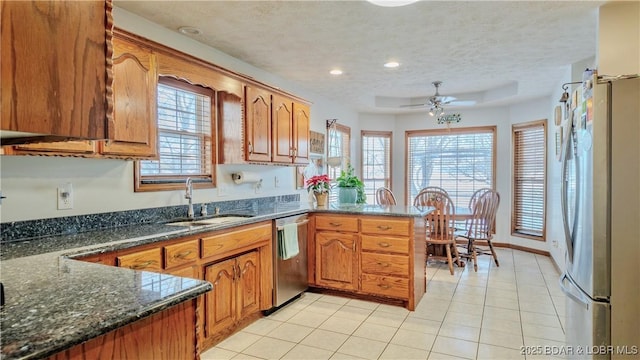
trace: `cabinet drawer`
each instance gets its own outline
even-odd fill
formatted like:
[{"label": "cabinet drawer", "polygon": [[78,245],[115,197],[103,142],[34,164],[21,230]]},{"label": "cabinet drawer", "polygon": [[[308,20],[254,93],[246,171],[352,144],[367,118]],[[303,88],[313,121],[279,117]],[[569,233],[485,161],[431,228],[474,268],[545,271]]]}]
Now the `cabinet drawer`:
[{"label": "cabinet drawer", "polygon": [[224,253],[253,244],[260,241],[271,241],[272,233],[272,226],[270,224],[252,228],[228,232],[213,236],[202,238],[202,258],[206,258],[212,256]]},{"label": "cabinet drawer", "polygon": [[392,277],[363,274],[362,277],[362,291],[382,295],[400,298],[407,299],[409,295],[409,281],[408,279]]},{"label": "cabinet drawer", "polygon": [[316,229],[319,230],[346,231],[344,232],[358,232],[358,219],[354,217],[350,218],[351,217],[325,216],[316,216]]},{"label": "cabinet drawer", "polygon": [[164,253],[165,269],[170,269],[182,265],[193,262],[198,258],[198,239],[193,240],[177,244],[166,246],[164,248]]},{"label": "cabinet drawer", "polygon": [[396,220],[385,218],[361,218],[362,233],[387,235],[410,236],[410,219],[400,219]]},{"label": "cabinet drawer", "polygon": [[392,255],[371,253],[363,252],[361,256],[362,272],[365,273],[372,273],[384,275],[404,276],[408,276],[409,272],[408,261],[408,257],[400,255]]},{"label": "cabinet drawer", "polygon": [[362,242],[362,250],[367,251],[382,251],[386,252],[395,253],[408,254],[409,248],[409,238],[397,238],[377,236],[363,235],[361,236]]},{"label": "cabinet drawer", "polygon": [[117,265],[120,267],[125,267],[136,270],[147,270],[151,271],[156,270],[162,270],[162,256],[160,247],[155,249],[151,249],[117,257]]}]

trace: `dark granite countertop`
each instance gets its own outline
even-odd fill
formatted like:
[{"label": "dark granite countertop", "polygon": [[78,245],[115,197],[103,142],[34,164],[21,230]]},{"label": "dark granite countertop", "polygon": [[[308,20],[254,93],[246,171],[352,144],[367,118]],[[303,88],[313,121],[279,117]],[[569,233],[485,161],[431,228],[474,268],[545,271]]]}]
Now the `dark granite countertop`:
[{"label": "dark granite countertop", "polygon": [[397,206],[383,207],[369,205],[346,207],[332,206],[327,209],[309,209],[306,203],[297,203],[250,213],[251,217],[221,225],[195,227],[160,224],[143,224],[64,235],[49,236],[35,239],[2,243],[0,279],[4,285],[6,302],[0,311],[1,351],[1,359],[33,359],[45,357],[182,302],[196,297],[210,290],[212,286],[209,282],[161,274],[127,269],[77,261],[73,257],[122,249],[184,236],[310,212],[326,212],[346,214],[363,214],[393,216],[422,216],[425,212],[414,207]]},{"label": "dark granite countertop", "polygon": [[388,206],[370,205],[368,204],[343,206],[334,204],[330,204],[326,209],[321,208],[313,209],[313,212],[322,213],[336,213],[343,214],[366,215],[379,215],[399,217],[422,217],[429,211],[433,209],[429,207],[403,206],[399,205]]}]

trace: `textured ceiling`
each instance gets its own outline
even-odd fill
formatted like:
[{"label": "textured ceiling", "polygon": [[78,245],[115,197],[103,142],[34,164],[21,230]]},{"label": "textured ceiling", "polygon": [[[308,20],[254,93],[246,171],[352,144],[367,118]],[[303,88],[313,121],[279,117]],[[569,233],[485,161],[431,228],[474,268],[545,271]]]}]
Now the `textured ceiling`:
[{"label": "textured ceiling", "polygon": [[[364,1],[116,1],[115,5],[175,31],[183,25],[201,28],[203,34],[192,37],[232,56],[362,112],[396,113],[414,111],[398,105],[422,102],[435,91],[431,81],[442,80],[441,94],[477,101],[478,105],[506,104],[549,95],[569,64],[596,55],[597,9],[603,2],[587,1],[500,1],[496,2],[422,1],[402,7],[379,7]],[[387,69],[381,65],[392,59],[401,64],[399,68]],[[337,77],[329,74],[329,70],[338,67],[345,73]]]}]

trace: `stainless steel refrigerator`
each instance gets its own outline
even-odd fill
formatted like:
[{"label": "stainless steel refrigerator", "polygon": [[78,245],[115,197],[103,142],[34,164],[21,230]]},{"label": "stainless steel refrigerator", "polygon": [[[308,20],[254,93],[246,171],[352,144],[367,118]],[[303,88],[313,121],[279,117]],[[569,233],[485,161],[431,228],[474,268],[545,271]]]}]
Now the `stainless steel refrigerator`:
[{"label": "stainless steel refrigerator", "polygon": [[561,288],[567,296],[565,330],[567,347],[563,350],[569,358],[590,359],[640,358],[640,246],[640,79],[634,76],[606,77],[587,73],[581,86],[582,95],[572,97],[575,105],[563,146],[562,167],[562,202],[566,241],[566,269],[560,280]]}]

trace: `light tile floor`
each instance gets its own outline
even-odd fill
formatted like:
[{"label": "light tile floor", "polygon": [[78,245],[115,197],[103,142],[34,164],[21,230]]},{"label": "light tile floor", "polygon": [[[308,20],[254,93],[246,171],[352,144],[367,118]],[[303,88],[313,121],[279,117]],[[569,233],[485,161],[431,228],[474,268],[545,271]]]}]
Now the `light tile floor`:
[{"label": "light tile floor", "polygon": [[445,263],[429,262],[427,269],[427,292],[413,313],[401,307],[307,292],[302,297],[267,317],[260,319],[201,355],[201,360],[222,359],[514,359],[549,359],[549,356],[526,356],[521,354],[522,346],[561,346],[564,339],[564,296],[558,285],[559,274],[548,257],[507,249],[498,249],[500,267],[496,267],[489,256],[480,256],[478,272],[474,272],[472,266],[456,268],[455,275],[451,276]]}]

